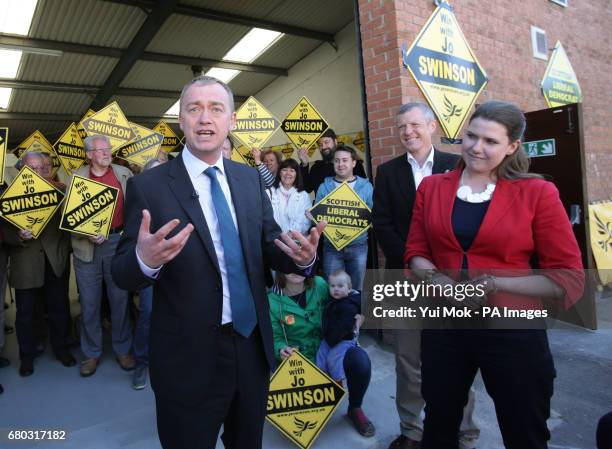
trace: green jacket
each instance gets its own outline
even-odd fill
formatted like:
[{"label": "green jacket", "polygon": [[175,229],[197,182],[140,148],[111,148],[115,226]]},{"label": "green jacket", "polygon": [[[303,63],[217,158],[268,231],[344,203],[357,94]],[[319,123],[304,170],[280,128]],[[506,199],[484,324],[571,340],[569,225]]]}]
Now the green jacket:
[{"label": "green jacket", "polygon": [[321,322],[323,311],[329,295],[327,282],[321,277],[316,276],[314,280],[312,287],[306,290],[306,308],[302,309],[296,302],[286,295],[279,295],[271,290],[268,295],[274,343],[274,351],[276,358],[280,361],[280,350],[286,346],[299,347],[300,352],[314,363],[321,340]]}]

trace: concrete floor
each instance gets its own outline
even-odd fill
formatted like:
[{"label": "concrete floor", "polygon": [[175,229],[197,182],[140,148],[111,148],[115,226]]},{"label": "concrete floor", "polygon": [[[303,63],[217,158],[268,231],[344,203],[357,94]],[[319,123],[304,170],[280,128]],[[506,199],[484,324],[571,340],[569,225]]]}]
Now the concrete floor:
[{"label": "concrete floor", "polygon": [[[0,448],[153,449],[159,448],[155,425],[154,397],[149,387],[141,391],[134,391],[130,385],[131,375],[121,370],[115,362],[107,340],[105,357],[96,374],[88,379],[78,376],[78,367],[64,368],[52,356],[49,351],[35,361],[35,375],[22,379],[17,372],[19,364],[15,334],[10,334],[3,355],[11,360],[12,365],[0,371],[0,380],[6,391],[0,397]],[[612,409],[612,333],[611,326],[605,326],[608,330],[595,331],[577,330],[551,330],[549,335],[557,370],[552,416],[549,425],[552,431],[551,449],[591,449],[595,447],[595,427],[598,418]],[[373,370],[372,381],[363,407],[377,428],[376,437],[364,439],[354,431],[345,417],[346,402],[341,405],[313,446],[320,449],[357,448],[385,449],[398,433],[398,421],[395,409],[395,371],[393,355],[388,348],[382,347],[370,337],[362,336],[362,343],[372,359]],[[475,385],[477,390],[476,418],[483,431],[477,446],[481,449],[503,449],[492,403],[485,391],[481,379],[477,378]],[[18,429],[61,429],[68,433],[64,442],[7,442],[7,431]],[[296,447],[270,425],[266,423],[264,447],[272,449]],[[7,312],[7,324],[14,323],[14,305]],[[612,311],[612,300],[608,299],[600,305]],[[81,357],[80,351],[75,351],[76,356]]]}]

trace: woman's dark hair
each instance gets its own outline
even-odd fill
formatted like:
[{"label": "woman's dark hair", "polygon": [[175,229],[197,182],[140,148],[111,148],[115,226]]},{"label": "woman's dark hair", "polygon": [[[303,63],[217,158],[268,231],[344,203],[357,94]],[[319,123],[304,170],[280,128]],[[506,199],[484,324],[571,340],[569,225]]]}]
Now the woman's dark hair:
[{"label": "woman's dark hair", "polygon": [[[505,127],[510,144],[511,143],[519,140],[519,146],[513,154],[506,156],[496,170],[498,178],[508,179],[543,178],[538,174],[528,172],[530,163],[530,160],[522,148],[522,142],[523,136],[526,126],[526,120],[524,115],[520,108],[514,104],[509,102],[494,100],[490,100],[477,107],[469,120],[469,123],[478,118],[495,122]],[[462,169],[465,167],[465,162],[461,159],[457,166]]]},{"label": "woman's dark hair", "polygon": [[[286,287],[287,283],[287,279],[285,274],[277,271],[275,274],[275,285],[283,289]],[[305,278],[304,283],[306,289],[312,288],[312,287],[314,283],[314,277],[309,277]]]},{"label": "woman's dark hair", "polygon": [[282,168],[289,168],[295,170],[296,174],[296,178],[294,184],[294,186],[297,190],[299,192],[303,191],[303,182],[298,162],[294,159],[290,158],[291,159],[286,159],[280,162],[276,175],[274,183],[274,187],[278,188],[281,182],[280,177]]}]

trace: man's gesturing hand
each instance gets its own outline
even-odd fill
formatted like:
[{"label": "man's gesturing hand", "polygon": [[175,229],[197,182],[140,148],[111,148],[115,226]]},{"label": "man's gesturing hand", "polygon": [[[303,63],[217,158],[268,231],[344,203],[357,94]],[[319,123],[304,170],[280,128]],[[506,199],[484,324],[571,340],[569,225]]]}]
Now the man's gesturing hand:
[{"label": "man's gesturing hand", "polygon": [[291,230],[280,235],[281,238],[275,240],[275,244],[284,252],[291,257],[294,262],[300,266],[307,266],[313,261],[316,254],[319,240],[327,223],[321,220],[315,227],[311,229],[307,239],[300,232]]},{"label": "man's gesturing hand", "polygon": [[153,234],[150,233],[150,225],[151,217],[149,211],[145,209],[142,212],[142,220],[138,235],[136,249],[138,255],[144,264],[151,268],[157,268],[173,259],[182,250],[194,228],[191,223],[187,224],[181,231],[171,238],[166,239],[166,236],[181,222],[177,219],[171,220],[159,229]]}]

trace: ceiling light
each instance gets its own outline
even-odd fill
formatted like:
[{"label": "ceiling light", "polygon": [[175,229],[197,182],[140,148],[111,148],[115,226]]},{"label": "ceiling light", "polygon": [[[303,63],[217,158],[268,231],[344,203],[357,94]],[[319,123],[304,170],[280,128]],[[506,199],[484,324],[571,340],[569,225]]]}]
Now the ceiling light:
[{"label": "ceiling light", "polygon": [[11,88],[0,88],[0,109],[8,109],[8,106],[12,90]]},{"label": "ceiling light", "polygon": [[0,32],[22,35],[28,35],[35,9],[37,4],[37,0],[6,0],[2,2],[2,6],[0,9]]},{"label": "ceiling light", "polygon": [[4,44],[0,44],[0,49],[18,51],[25,53],[42,55],[51,56],[62,56],[63,54],[62,50],[57,50],[40,48],[30,47],[18,45]]},{"label": "ceiling light", "polygon": [[248,63],[253,61],[282,36],[282,33],[274,31],[258,28],[253,28],[236,44],[231,49],[223,58],[225,60],[243,62]]},{"label": "ceiling light", "polygon": [[205,75],[208,76],[214,77],[222,81],[227,84],[237,75],[241,72],[240,71],[231,69],[217,68],[216,67],[207,71]]},{"label": "ceiling light", "polygon": [[177,117],[179,114],[180,109],[180,105],[179,107],[180,100],[177,100],[175,104],[172,106],[165,112],[164,116],[172,116]]}]

